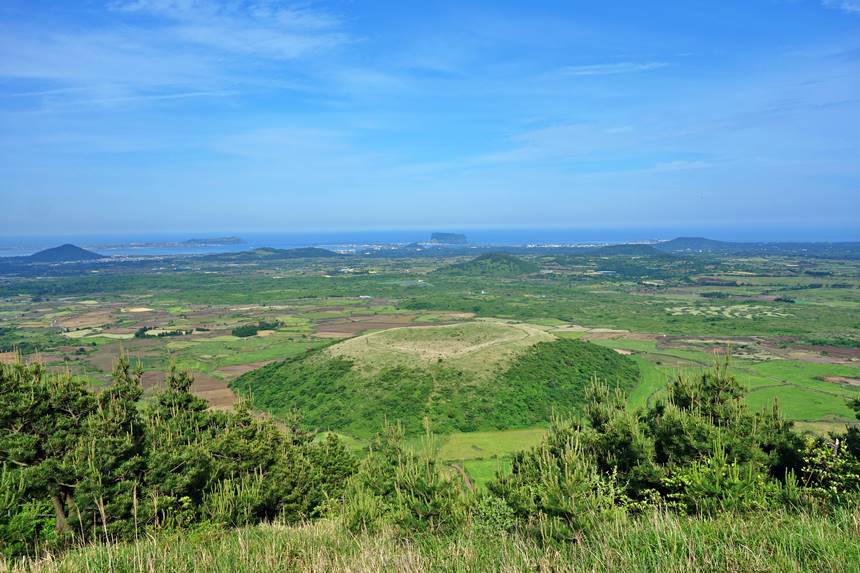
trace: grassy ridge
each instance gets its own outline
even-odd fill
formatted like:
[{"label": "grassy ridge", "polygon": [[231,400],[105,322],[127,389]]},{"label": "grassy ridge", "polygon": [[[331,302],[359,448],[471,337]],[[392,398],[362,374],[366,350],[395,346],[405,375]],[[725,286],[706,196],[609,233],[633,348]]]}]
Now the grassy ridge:
[{"label": "grassy ridge", "polygon": [[466,262],[454,264],[440,270],[443,273],[470,276],[515,276],[536,273],[540,267],[532,261],[517,256],[501,253],[486,253]]},{"label": "grassy ridge", "polygon": [[706,519],[657,513],[607,523],[587,534],[580,542],[552,548],[513,535],[504,539],[482,537],[468,532],[449,537],[423,537],[410,542],[400,542],[392,532],[358,536],[344,532],[335,521],[327,520],[297,527],[267,525],[229,531],[213,530],[173,537],[145,538],[134,544],[90,547],[68,553],[56,560],[51,559],[11,570],[50,573],[105,571],[111,570],[133,573],[184,572],[343,571],[366,572],[391,571],[417,572],[430,571],[614,571],[623,572],[749,571],[772,572],[795,571],[855,571],[860,558],[860,514],[847,510],[828,516],[781,513],[773,513],[744,517],[729,515]]},{"label": "grassy ridge", "polygon": [[364,436],[374,433],[385,420],[400,420],[409,434],[421,431],[424,417],[429,417],[434,431],[443,433],[530,427],[547,422],[553,413],[572,414],[582,403],[586,386],[595,377],[628,391],[638,382],[638,368],[635,363],[611,350],[580,341],[562,339],[533,345],[522,352],[506,370],[488,378],[472,376],[467,372],[441,363],[412,368],[397,366],[384,368],[370,375],[354,368],[352,361],[318,352],[269,365],[239,377],[231,386],[235,391],[251,396],[254,406],[280,416],[297,410],[309,426]]}]

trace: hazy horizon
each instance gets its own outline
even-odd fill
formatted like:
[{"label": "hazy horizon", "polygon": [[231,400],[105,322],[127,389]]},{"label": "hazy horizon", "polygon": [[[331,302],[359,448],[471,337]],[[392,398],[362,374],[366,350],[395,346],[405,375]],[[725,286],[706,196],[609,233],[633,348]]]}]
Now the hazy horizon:
[{"label": "hazy horizon", "polygon": [[860,3],[855,0],[753,0],[701,3],[439,2],[421,9],[397,2],[153,0],[9,1],[0,6],[0,228],[2,235],[109,233],[233,233],[240,229],[339,231],[358,228],[635,228],[732,229],[775,240],[855,240],[860,209]]},{"label": "hazy horizon", "polygon": [[[798,229],[794,227],[773,227],[761,228],[753,226],[696,228],[649,228],[632,226],[611,228],[553,228],[447,227],[432,227],[389,229],[327,229],[288,231],[227,230],[219,232],[201,230],[154,233],[111,233],[0,235],[0,257],[28,255],[40,250],[68,243],[113,255],[199,254],[245,250],[262,247],[287,248],[357,244],[400,244],[428,241],[433,232],[448,232],[465,233],[470,245],[507,246],[534,244],[604,244],[670,240],[679,237],[700,237],[731,242],[860,242],[856,228]],[[210,239],[236,236],[244,240],[242,244],[230,245],[149,246],[143,247],[130,245],[145,243],[179,243],[191,239]]]}]

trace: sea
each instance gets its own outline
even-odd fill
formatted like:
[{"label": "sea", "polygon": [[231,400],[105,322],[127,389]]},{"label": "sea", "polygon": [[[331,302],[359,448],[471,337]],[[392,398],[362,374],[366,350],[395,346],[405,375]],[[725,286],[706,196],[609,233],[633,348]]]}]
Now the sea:
[{"label": "sea", "polygon": [[[519,246],[524,245],[588,245],[659,241],[685,236],[703,237],[725,241],[768,242],[860,241],[860,234],[854,228],[828,227],[799,227],[795,225],[740,225],[736,226],[680,227],[611,227],[601,228],[581,227],[559,228],[427,228],[372,230],[340,230],[261,232],[237,230],[226,232],[199,231],[156,233],[64,234],[51,233],[22,236],[0,234],[0,257],[28,255],[47,248],[69,243],[110,256],[143,256],[237,252],[261,247],[286,248],[308,247],[339,248],[354,246],[403,244],[428,242],[433,231],[463,233],[471,245]],[[231,236],[240,237],[244,242],[240,244],[212,245],[183,245],[183,241],[191,239],[211,239]]]}]

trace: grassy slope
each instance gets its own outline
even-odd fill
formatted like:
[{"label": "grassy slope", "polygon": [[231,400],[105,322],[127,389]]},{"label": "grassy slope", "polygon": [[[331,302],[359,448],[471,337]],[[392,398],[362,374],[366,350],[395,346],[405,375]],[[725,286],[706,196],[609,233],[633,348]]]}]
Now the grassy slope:
[{"label": "grassy slope", "polygon": [[[343,343],[353,350],[343,353],[323,351],[269,365],[240,377],[231,385],[236,391],[250,395],[256,407],[281,415],[297,409],[310,426],[335,430],[358,436],[368,436],[379,430],[384,420],[400,420],[409,433],[421,432],[423,419],[427,415],[435,432],[490,430],[530,427],[547,422],[552,412],[569,413],[575,411],[583,399],[586,386],[595,377],[630,390],[638,381],[638,369],[635,363],[608,349],[574,340],[560,340],[541,342],[517,349],[518,355],[512,356],[511,338],[496,346],[475,335],[469,341],[449,335],[463,331],[444,327],[433,329],[402,329],[402,347],[364,345],[361,338]],[[476,339],[476,353],[437,354],[462,348]],[[355,348],[357,344],[371,355],[366,368]],[[483,371],[475,367],[480,364],[501,364],[500,369]],[[498,346],[507,360],[499,361]],[[422,357],[418,345],[429,353]]]},{"label": "grassy slope", "polygon": [[468,276],[514,276],[535,273],[539,270],[539,266],[531,260],[516,256],[502,253],[488,253],[479,256],[473,260],[448,266],[440,272]]},{"label": "grassy slope", "polygon": [[714,519],[689,518],[658,513],[599,525],[585,533],[581,541],[557,548],[543,547],[515,536],[488,539],[469,534],[401,541],[385,531],[374,536],[345,534],[334,521],[327,520],[293,528],[269,525],[229,531],[207,531],[172,537],[144,538],[137,544],[89,547],[15,571],[46,573],[113,570],[133,573],[299,571],[315,572],[334,571],[374,572],[385,571],[423,572],[428,571],[614,571],[623,572],[751,571],[772,572],[795,571],[855,571],[860,559],[860,517],[856,512],[844,511],[831,516],[777,513],[741,517],[729,515]]}]

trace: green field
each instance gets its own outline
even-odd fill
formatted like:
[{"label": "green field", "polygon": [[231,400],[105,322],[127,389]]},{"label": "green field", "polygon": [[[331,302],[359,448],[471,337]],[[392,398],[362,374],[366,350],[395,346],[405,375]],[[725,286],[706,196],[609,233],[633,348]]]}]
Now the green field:
[{"label": "green field", "polygon": [[[171,363],[194,371],[209,384],[226,384],[267,362],[321,356],[350,362],[349,371],[370,380],[382,374],[382,384],[364,384],[363,395],[341,400],[323,416],[330,401],[305,386],[299,394],[256,388],[254,400],[275,400],[278,414],[315,403],[311,418],[324,428],[345,429],[351,407],[376,412],[352,429],[364,444],[384,417],[411,419],[410,431],[420,432],[422,412],[431,412],[431,424],[441,432],[479,428],[482,432],[452,433],[473,455],[443,454],[454,463],[466,460],[466,469],[477,477],[524,445],[465,413],[497,409],[490,426],[533,424],[535,436],[546,423],[521,414],[526,407],[508,394],[496,400],[477,388],[506,372],[524,351],[539,342],[557,339],[582,339],[629,354],[638,371],[638,383],[627,385],[629,403],[643,407],[656,401],[669,378],[713,364],[713,350],[731,349],[738,378],[752,390],[746,400],[755,408],[767,408],[776,399],[786,415],[808,431],[823,432],[854,422],[846,402],[860,393],[860,386],[825,379],[859,379],[860,267],[856,260],[807,260],[773,256],[691,258],[654,256],[633,251],[604,256],[487,257],[474,263],[462,257],[372,259],[353,257],[348,274],[340,271],[344,263],[326,260],[258,261],[249,266],[207,268],[204,263],[180,273],[150,272],[8,280],[0,284],[0,342],[5,350],[39,351],[54,367],[67,368],[102,385],[118,352],[128,352],[148,368],[165,371]],[[278,320],[282,326],[270,335],[235,338],[230,331],[238,326]],[[205,329],[191,335],[141,339],[132,336],[143,325],[158,331]],[[718,287],[700,281],[703,277],[736,285]],[[459,450],[455,442],[443,447],[444,452]],[[777,296],[789,296],[794,303],[774,301]],[[805,275],[810,268],[827,276]],[[455,324],[420,329],[438,322]]]},{"label": "green field", "polygon": [[[848,401],[860,397],[860,269],[856,260],[801,262],[776,257],[691,259],[623,254],[610,256],[531,256],[523,259],[491,258],[471,266],[464,257],[353,258],[346,273],[342,262],[297,260],[209,267],[204,263],[181,272],[118,272],[104,275],[13,279],[0,282],[0,357],[4,361],[43,359],[54,372],[71,371],[96,389],[106,388],[117,357],[125,352],[149,371],[144,378],[144,408],[153,407],[170,365],[193,371],[197,379],[191,389],[217,409],[230,410],[238,394],[246,396],[260,418],[272,417],[276,424],[320,432],[313,443],[320,447],[333,432],[358,459],[366,458],[384,424],[401,423],[407,451],[421,453],[426,425],[434,434],[432,454],[442,476],[456,481],[463,472],[480,497],[500,478],[511,477],[515,455],[540,446],[554,415],[582,417],[587,387],[596,379],[621,389],[629,407],[651,409],[665,396],[667,383],[680,375],[693,378],[730,353],[731,371],[748,391],[743,399],[752,410],[769,411],[775,401],[798,431],[822,437],[857,423]],[[218,537],[211,550],[233,555],[230,570],[242,570],[246,559],[273,558],[269,547],[293,543],[258,528],[245,530],[249,540],[266,538],[260,547],[234,552],[233,537]],[[108,557],[122,563],[126,548],[110,552],[91,549],[69,555],[58,570],[76,570]],[[723,550],[731,563],[749,562],[766,571],[772,562],[740,552],[729,541]],[[697,533],[682,543],[724,547],[718,539],[703,540],[710,522],[683,523]],[[447,547],[438,544],[422,557],[448,566]],[[543,550],[524,545],[514,551],[543,560]],[[320,547],[310,538],[298,542],[323,560]],[[748,522],[744,535],[762,535],[759,523]],[[472,539],[468,546],[483,551],[496,546]],[[802,274],[810,267],[829,274],[826,279]],[[768,542],[790,543],[787,529]],[[618,544],[627,542],[620,527],[611,533]],[[592,551],[576,557],[604,564]],[[184,550],[180,544],[171,562],[180,564]],[[288,528],[290,539],[303,539],[301,530]],[[403,554],[403,548],[394,544],[384,550]],[[156,551],[156,543],[133,551]],[[643,539],[628,540],[642,548]]]}]

